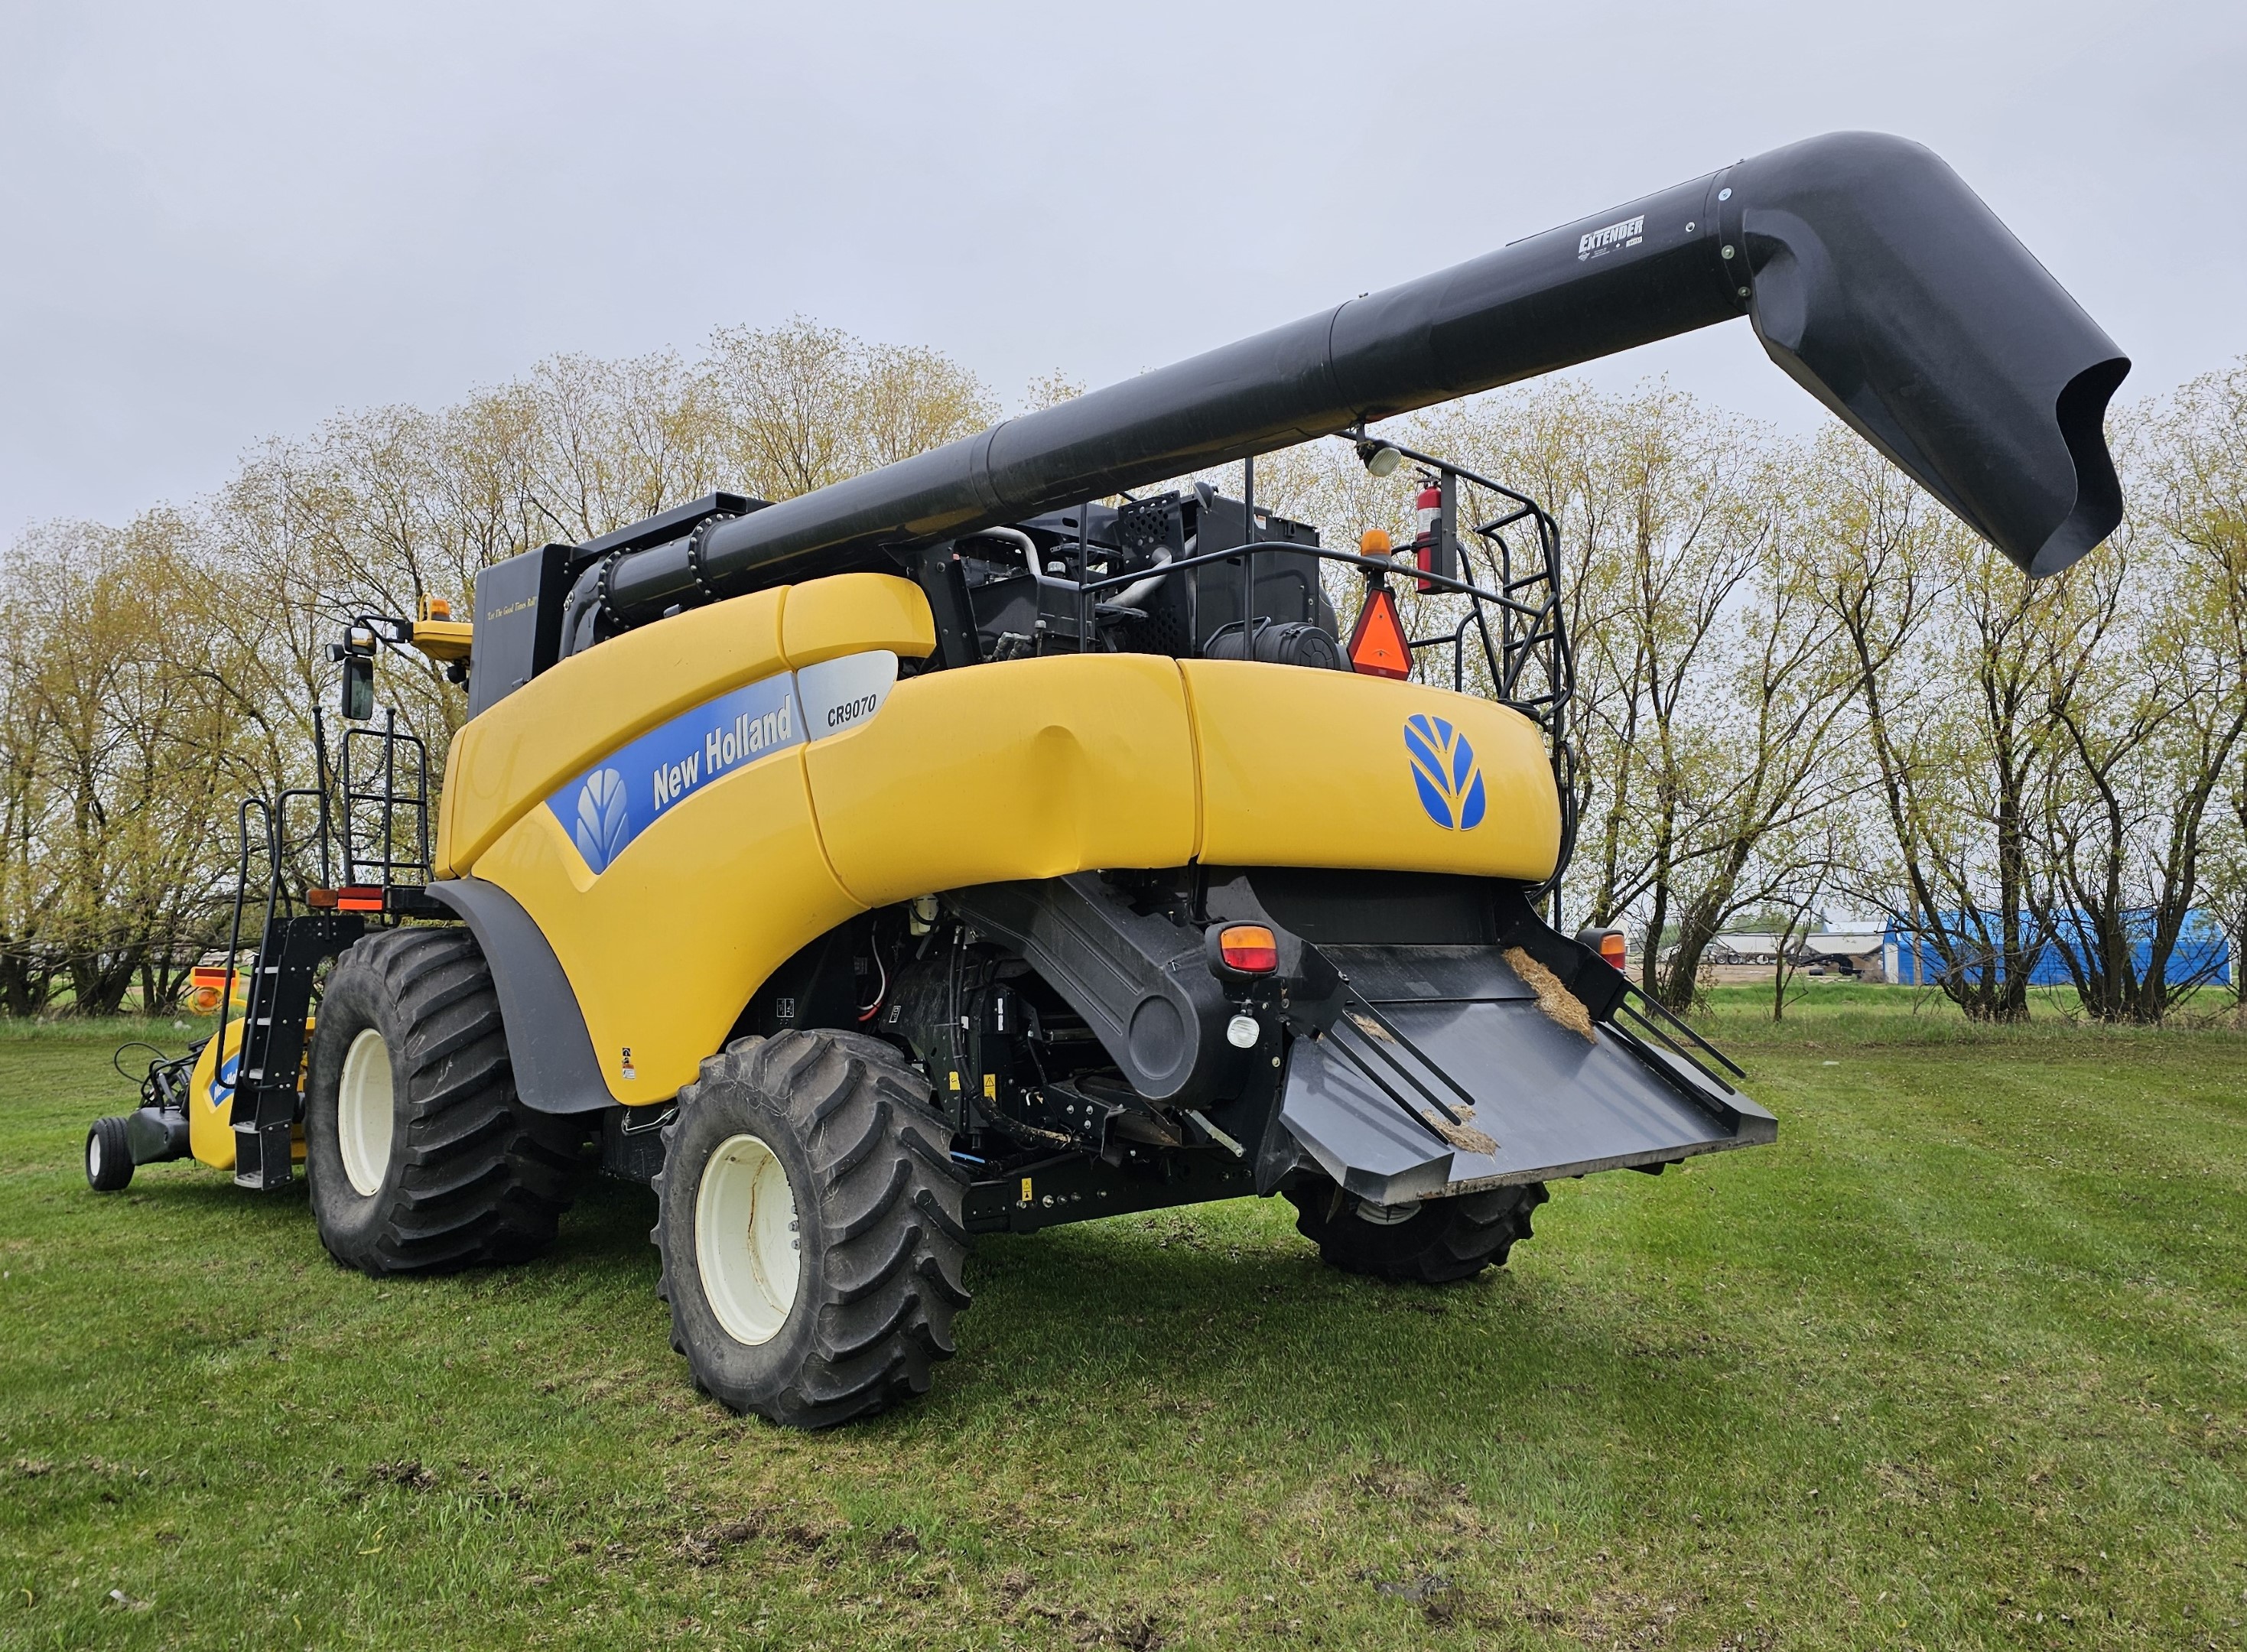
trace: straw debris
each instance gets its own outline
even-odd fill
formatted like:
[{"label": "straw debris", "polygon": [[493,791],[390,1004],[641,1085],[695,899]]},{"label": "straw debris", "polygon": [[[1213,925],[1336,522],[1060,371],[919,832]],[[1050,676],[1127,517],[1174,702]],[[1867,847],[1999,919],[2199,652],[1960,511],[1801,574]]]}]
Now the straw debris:
[{"label": "straw debris", "polygon": [[1534,992],[1540,1010],[1557,1024],[1578,1034],[1588,1042],[1596,1043],[1594,1024],[1588,1007],[1563,985],[1557,976],[1520,946],[1506,949],[1503,958],[1522,980]]},{"label": "straw debris", "polygon": [[1451,1145],[1459,1151],[1495,1156],[1499,1144],[1485,1133],[1471,1126],[1468,1121],[1472,1118],[1475,1109],[1468,1106],[1455,1107],[1460,1122],[1453,1123],[1440,1117],[1428,1118],[1424,1112],[1422,1116],[1432,1128]]}]

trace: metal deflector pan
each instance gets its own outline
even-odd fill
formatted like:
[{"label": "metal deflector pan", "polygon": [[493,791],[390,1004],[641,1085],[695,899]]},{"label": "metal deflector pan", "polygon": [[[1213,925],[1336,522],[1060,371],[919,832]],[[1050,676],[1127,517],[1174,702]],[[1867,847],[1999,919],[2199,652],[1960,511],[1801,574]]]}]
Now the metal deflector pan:
[{"label": "metal deflector pan", "polygon": [[[1597,1026],[1593,1042],[1549,1017],[1495,948],[1324,948],[1400,1035],[1384,1038],[1373,1019],[1346,1019],[1322,1040],[1297,1040],[1289,1056],[1281,1122],[1324,1171],[1351,1193],[1381,1205],[1656,1163],[1775,1140],[1776,1118],[1754,1102],[1609,1025]],[[1494,1152],[1476,1151],[1440,1139],[1441,1115],[1423,1097],[1430,1093],[1465,1116],[1463,1089],[1473,1101],[1465,1125],[1495,1142]],[[1429,1123],[1425,1129],[1364,1075],[1369,1065]],[[1423,989],[1409,997],[1390,995],[1410,986]]]}]

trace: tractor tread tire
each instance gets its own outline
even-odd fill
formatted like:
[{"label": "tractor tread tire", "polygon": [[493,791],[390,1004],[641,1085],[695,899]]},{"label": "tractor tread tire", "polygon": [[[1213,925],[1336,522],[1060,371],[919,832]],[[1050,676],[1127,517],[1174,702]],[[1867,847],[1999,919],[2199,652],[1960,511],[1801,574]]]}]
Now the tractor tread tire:
[{"label": "tractor tread tire", "polygon": [[[705,1062],[664,1130],[666,1168],[654,1180],[660,1212],[651,1238],[661,1254],[659,1294],[671,1306],[673,1348],[687,1358],[696,1388],[733,1410],[790,1427],[817,1430],[875,1414],[927,1391],[933,1364],[953,1355],[953,1319],[971,1300],[962,1277],[968,1244],[962,1212],[968,1173],[950,1159],[950,1128],[931,1110],[929,1085],[890,1044],[857,1032],[809,1030],[740,1041]],[[701,1284],[696,1243],[697,1202],[706,1164],[723,1142],[745,1130],[763,1139],[788,1170],[803,1246],[797,1298],[778,1332],[760,1345],[737,1341],[720,1326]]]},{"label": "tractor tread tire", "polygon": [[85,1143],[85,1162],[89,1187],[93,1191],[106,1192],[121,1191],[131,1184],[135,1168],[128,1136],[128,1122],[124,1116],[105,1116],[97,1119],[90,1128]]},{"label": "tractor tread tire", "polygon": [[1401,1222],[1377,1225],[1360,1218],[1347,1195],[1337,1202],[1334,1184],[1322,1179],[1286,1193],[1298,1211],[1298,1232],[1318,1246],[1324,1262],[1342,1271],[1401,1283],[1448,1284],[1469,1278],[1490,1266],[1504,1265],[1514,1244],[1532,1237],[1532,1214],[1548,1197],[1544,1184],[1533,1183],[1424,1202],[1418,1212]]},{"label": "tractor tread tire", "polygon": [[[462,926],[446,925],[392,929],[365,937],[340,954],[323,993],[306,1093],[307,1173],[323,1243],[338,1262],[373,1275],[441,1272],[526,1260],[550,1246],[579,1181],[583,1121],[537,1112],[522,1102],[516,1091],[495,986],[474,936]],[[390,1048],[393,1094],[399,1096],[388,1172],[375,1195],[360,1196],[344,1171],[337,1139],[337,1096],[344,1056],[356,1034],[372,1026],[381,1029]]]}]

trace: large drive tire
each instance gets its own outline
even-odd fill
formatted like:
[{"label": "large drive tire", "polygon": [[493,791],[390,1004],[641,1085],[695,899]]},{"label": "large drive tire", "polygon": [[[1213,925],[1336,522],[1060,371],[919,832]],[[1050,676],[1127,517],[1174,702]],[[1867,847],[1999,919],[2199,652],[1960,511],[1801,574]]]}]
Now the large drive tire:
[{"label": "large drive tire", "polygon": [[1298,1232],[1319,1246],[1324,1261],[1343,1271],[1403,1282],[1440,1284],[1466,1279],[1492,1266],[1503,1265],[1513,1244],[1532,1236],[1531,1213],[1548,1198],[1543,1184],[1529,1184],[1424,1202],[1410,1211],[1365,1205],[1322,1179],[1287,1193],[1298,1210]]},{"label": "large drive tire", "polygon": [[357,941],[339,956],[320,998],[306,1089],[304,1128],[311,1199],[322,1241],[337,1261],[374,1275],[436,1272],[524,1260],[550,1245],[576,1185],[582,1123],[536,1112],[518,1101],[491,973],[471,933],[458,926],[387,930]]},{"label": "large drive tire", "polygon": [[671,1306],[673,1348],[687,1358],[697,1386],[732,1409],[795,1428],[819,1429],[877,1412],[927,1390],[932,1364],[953,1355],[952,1320],[970,1300],[962,1279],[968,1239],[961,1220],[966,1176],[950,1158],[950,1129],[929,1109],[929,1084],[889,1046],[864,1034],[818,1030],[742,1040],[703,1063],[700,1078],[680,1092],[676,1116],[665,1129],[666,1168],[655,1180],[660,1211],[652,1238],[662,1255],[660,1293]]}]

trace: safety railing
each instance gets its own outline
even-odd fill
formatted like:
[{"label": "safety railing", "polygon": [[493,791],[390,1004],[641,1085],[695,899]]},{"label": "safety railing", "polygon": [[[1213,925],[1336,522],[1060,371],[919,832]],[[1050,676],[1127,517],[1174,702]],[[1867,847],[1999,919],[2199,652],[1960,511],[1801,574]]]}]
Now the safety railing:
[{"label": "safety railing", "polygon": [[[263,858],[263,907],[256,912],[257,943],[244,990],[243,1015],[252,1040],[271,1021],[271,955],[279,926],[301,911],[301,902],[292,891],[290,873],[304,860],[316,860],[321,884],[329,882],[331,823],[328,795],[324,788],[286,788],[270,799],[259,794],[245,797],[239,806],[237,863],[228,930],[227,956],[216,1013],[222,1026],[229,1015],[242,966],[243,919],[250,912],[254,861]],[[316,813],[313,829],[292,838],[286,829],[291,804],[310,805]],[[245,1041],[246,1070],[254,1064],[254,1052]]]},{"label": "safety railing", "polygon": [[359,727],[345,730],[337,764],[335,817],[343,881],[346,886],[380,888],[427,885],[431,870],[427,750],[420,736],[398,729],[395,709],[386,709],[382,728]]},{"label": "safety railing", "polygon": [[[1611,1029],[1643,1045],[1649,1040],[1689,1065],[1726,1094],[1737,1094],[1733,1085],[1699,1058],[1704,1055],[1736,1078],[1745,1078],[1745,1071],[1677,1014],[1635,983],[1626,980],[1626,997],[1616,1005]],[[1629,1026],[1617,1024],[1628,1019]]]}]

